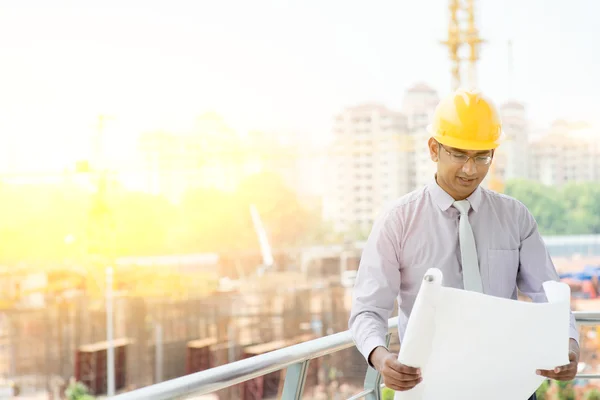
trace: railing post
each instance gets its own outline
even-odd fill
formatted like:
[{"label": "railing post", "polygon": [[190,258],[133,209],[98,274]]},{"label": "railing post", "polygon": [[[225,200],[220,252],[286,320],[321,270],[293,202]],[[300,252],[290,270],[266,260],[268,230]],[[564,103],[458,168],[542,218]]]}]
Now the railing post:
[{"label": "railing post", "polygon": [[380,390],[381,376],[378,371],[369,366],[366,374],[364,386],[365,390],[370,390],[371,392],[365,396],[365,400],[381,400],[381,392]]},{"label": "railing post", "polygon": [[305,361],[291,365],[287,368],[282,398],[282,400],[300,400],[302,397],[306,379],[306,374],[310,360],[305,360]]},{"label": "railing post", "polygon": [[[379,372],[373,368],[369,366],[365,377],[364,386],[364,390],[370,390],[371,392],[365,396],[365,400],[381,400],[381,391],[380,387],[381,383],[381,376]],[[386,346],[389,346],[391,336],[392,335],[388,333],[386,337]]]}]

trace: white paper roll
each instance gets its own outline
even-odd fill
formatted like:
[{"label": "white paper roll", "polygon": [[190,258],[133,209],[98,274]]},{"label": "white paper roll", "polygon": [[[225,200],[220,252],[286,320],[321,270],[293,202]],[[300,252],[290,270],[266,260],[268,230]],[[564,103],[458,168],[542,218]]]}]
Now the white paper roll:
[{"label": "white paper roll", "polygon": [[444,400],[484,399],[489,400],[528,399],[546,378],[536,375],[536,369],[551,369],[557,366],[568,364],[570,289],[566,284],[558,282],[545,282],[544,287],[549,303],[533,303],[516,301],[458,289],[443,287],[443,275],[438,269],[428,269],[413,307],[401,345],[398,359],[402,364],[421,368],[423,381],[412,390],[396,393],[395,400]]}]

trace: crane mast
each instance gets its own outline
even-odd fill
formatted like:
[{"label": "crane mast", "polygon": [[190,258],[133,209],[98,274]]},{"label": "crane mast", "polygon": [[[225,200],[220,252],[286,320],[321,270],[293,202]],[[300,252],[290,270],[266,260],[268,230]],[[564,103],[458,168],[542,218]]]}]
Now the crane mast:
[{"label": "crane mast", "polygon": [[[451,64],[452,90],[455,90],[464,85],[468,86],[468,88],[477,88],[477,82],[476,66],[480,56],[479,46],[484,42],[480,35],[476,24],[475,5],[475,0],[449,0],[449,14],[448,35],[446,40],[440,42],[448,48]],[[463,61],[467,61],[466,79],[463,75]],[[462,48],[468,48],[468,55],[463,55]]]}]

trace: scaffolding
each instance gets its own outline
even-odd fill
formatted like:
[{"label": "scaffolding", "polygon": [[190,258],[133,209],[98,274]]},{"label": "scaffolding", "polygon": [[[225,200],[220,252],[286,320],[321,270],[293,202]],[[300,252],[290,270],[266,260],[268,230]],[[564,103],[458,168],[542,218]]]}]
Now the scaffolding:
[{"label": "scaffolding", "polygon": [[[181,376],[277,348],[346,330],[349,311],[349,289],[341,286],[338,277],[317,276],[310,280],[300,273],[286,272],[269,272],[261,277],[244,281],[240,289],[200,295],[190,294],[178,297],[152,296],[143,297],[116,292],[114,299],[114,335],[116,390],[129,390]],[[106,339],[106,312],[104,300],[82,291],[69,297],[59,297],[39,308],[15,308],[8,310],[0,321],[0,373],[3,378],[17,382],[23,394],[45,391],[53,396],[63,392],[71,378],[75,377],[87,385],[96,396],[107,393],[106,355],[108,346]],[[324,369],[345,366],[344,377],[349,380],[361,378],[362,369],[355,366],[363,360],[358,352],[348,358],[342,354],[324,358],[321,365],[314,365],[313,387],[330,376]],[[267,394],[280,392],[281,376],[272,376],[265,381]],[[243,398],[242,387],[230,389],[220,397],[230,399]]]}]

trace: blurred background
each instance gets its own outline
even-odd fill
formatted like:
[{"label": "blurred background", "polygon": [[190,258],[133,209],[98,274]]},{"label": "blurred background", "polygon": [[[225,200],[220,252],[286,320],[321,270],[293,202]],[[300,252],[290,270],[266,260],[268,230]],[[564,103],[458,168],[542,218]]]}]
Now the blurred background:
[{"label": "blurred background", "polygon": [[[435,166],[428,157],[426,129],[438,100],[459,86],[477,86],[499,106],[508,138],[500,148],[484,185],[517,198],[531,208],[562,279],[571,285],[575,310],[599,310],[600,218],[600,151],[598,15],[600,4],[591,0],[534,0],[316,1],[118,1],[88,2],[27,0],[0,2],[0,374],[3,393],[25,399],[94,398],[107,395],[106,349],[115,348],[115,390],[126,391],[347,329],[351,290],[364,241],[383,205],[431,181]],[[360,391],[367,363],[354,348],[312,362],[305,398],[333,399]],[[281,391],[281,373],[275,373],[217,394],[220,399],[277,398]],[[580,372],[598,373],[598,330],[583,327]],[[549,385],[545,398],[590,398],[595,381],[576,381],[563,386]]]}]

